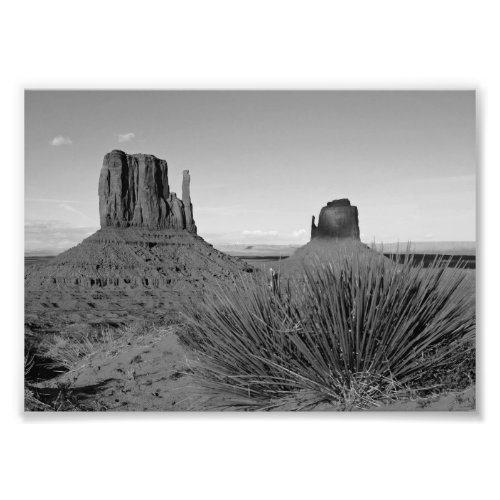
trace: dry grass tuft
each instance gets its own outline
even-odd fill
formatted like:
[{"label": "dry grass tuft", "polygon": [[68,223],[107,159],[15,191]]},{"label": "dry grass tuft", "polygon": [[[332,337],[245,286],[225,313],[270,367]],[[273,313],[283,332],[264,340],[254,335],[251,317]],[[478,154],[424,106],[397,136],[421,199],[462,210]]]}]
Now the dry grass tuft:
[{"label": "dry grass tuft", "polygon": [[[118,329],[112,329],[107,327],[94,330],[87,330],[78,334],[66,335],[62,334],[56,335],[46,342],[43,350],[38,353],[44,368],[47,368],[52,375],[75,372],[82,370],[91,363],[95,356],[104,356],[108,359],[118,355],[132,343],[140,343],[145,336],[154,332],[159,335],[165,332],[165,327],[159,328],[154,324],[146,322],[136,322]],[[103,411],[107,409],[104,405],[81,393],[67,382],[57,382],[53,388],[44,387],[38,380],[32,380],[28,376],[34,365],[33,357],[28,354],[25,358],[25,411]]]},{"label": "dry grass tuft", "polygon": [[440,258],[429,268],[414,264],[410,255],[403,264],[396,265],[378,254],[344,254],[335,261],[307,267],[303,279],[268,284],[251,277],[243,277],[231,287],[220,288],[214,295],[207,295],[201,304],[192,305],[185,313],[190,327],[180,338],[194,353],[197,360],[197,381],[214,396],[206,402],[213,407],[249,410],[278,409],[307,409],[324,402],[344,410],[369,408],[387,402],[443,390],[452,390],[463,377],[461,370],[470,370],[469,379],[474,377],[475,298],[470,292],[469,275],[459,268],[449,269]]}]

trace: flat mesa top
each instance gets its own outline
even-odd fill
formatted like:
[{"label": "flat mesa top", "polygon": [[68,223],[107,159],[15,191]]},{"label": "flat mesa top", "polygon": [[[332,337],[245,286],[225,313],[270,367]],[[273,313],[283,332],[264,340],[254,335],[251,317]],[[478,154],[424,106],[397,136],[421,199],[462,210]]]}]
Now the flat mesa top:
[{"label": "flat mesa top", "polygon": [[327,207],[336,207],[351,206],[349,199],[345,198],[341,198],[343,199],[334,200],[330,202],[327,203]]},{"label": "flat mesa top", "polygon": [[127,156],[132,157],[149,157],[157,159],[159,159],[159,158],[152,154],[140,153],[127,153],[121,150],[120,150],[114,149],[116,150],[113,150],[109,153],[110,155],[115,154]]}]

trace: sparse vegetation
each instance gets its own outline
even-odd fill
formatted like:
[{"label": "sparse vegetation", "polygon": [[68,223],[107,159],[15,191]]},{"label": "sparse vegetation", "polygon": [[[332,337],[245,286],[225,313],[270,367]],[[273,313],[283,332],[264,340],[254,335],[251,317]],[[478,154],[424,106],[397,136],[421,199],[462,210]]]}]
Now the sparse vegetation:
[{"label": "sparse vegetation", "polygon": [[[117,329],[102,327],[71,335],[56,335],[47,341],[42,351],[38,353],[40,361],[47,370],[55,375],[65,373],[69,374],[76,373],[92,363],[93,357],[100,356],[110,359],[123,351],[132,341],[139,342],[144,335],[157,331],[158,327],[152,323],[144,322],[136,322]],[[25,410],[30,411],[103,411],[107,409],[99,400],[93,399],[93,395],[80,388],[74,388],[68,381],[58,382],[52,387],[41,387],[30,374],[35,366],[34,357],[27,353],[25,357]]]},{"label": "sparse vegetation", "polygon": [[451,269],[438,259],[428,268],[415,264],[409,255],[402,264],[396,264],[375,253],[371,257],[367,254],[344,255],[329,264],[322,263],[306,268],[304,278],[280,282],[277,287],[249,276],[242,277],[232,286],[221,289],[185,311],[190,326],[181,336],[181,340],[196,354],[198,383],[213,396],[205,402],[212,407],[251,410],[312,408],[323,402],[346,410],[369,407],[390,401],[459,389],[474,382],[475,363],[475,299],[468,281],[471,277],[459,267]]}]

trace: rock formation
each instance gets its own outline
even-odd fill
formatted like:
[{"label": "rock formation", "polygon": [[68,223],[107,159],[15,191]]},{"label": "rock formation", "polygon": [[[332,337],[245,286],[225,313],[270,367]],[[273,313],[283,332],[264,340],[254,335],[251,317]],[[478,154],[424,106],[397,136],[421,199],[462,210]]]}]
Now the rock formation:
[{"label": "rock formation", "polygon": [[190,195],[190,177],[188,171],[184,171],[182,200],[178,199],[175,193],[171,192],[168,181],[168,167],[166,161],[147,154],[137,154],[129,155],[117,149],[105,155],[100,175],[98,188],[100,220],[101,228],[110,227],[144,227],[150,229],[167,229],[186,230],[196,233],[196,226],[193,219],[193,213]]},{"label": "rock formation", "polygon": [[218,251],[197,235],[190,193],[190,176],[187,170],[183,172],[182,200],[169,190],[167,162],[147,154],[128,154],[115,150],[105,155],[99,180],[99,208],[101,228],[76,246],[45,262],[25,267],[26,321],[34,325],[64,323],[107,324],[147,318],[155,320],[174,313],[185,300],[196,300],[197,295],[221,280],[231,280],[241,272],[253,272],[253,268],[244,262]]},{"label": "rock formation", "polygon": [[190,194],[190,176],[187,170],[183,171],[182,200],[169,190],[167,162],[147,154],[127,154],[122,151],[115,150],[105,155],[98,183],[101,229],[78,245],[64,252],[42,266],[30,268],[27,273],[25,282],[29,288],[62,287],[104,288],[123,289],[157,288],[172,291],[193,290],[216,278],[225,277],[249,268],[245,263],[219,252],[197,235]]},{"label": "rock formation", "polygon": [[321,209],[317,226],[315,216],[312,216],[311,231],[311,241],[296,250],[290,258],[286,259],[280,263],[281,275],[288,278],[293,276],[297,278],[303,277],[305,268],[310,266],[314,267],[319,263],[328,263],[355,256],[362,258],[371,258],[371,250],[360,241],[360,236],[357,207],[351,205],[349,199],[340,199],[329,202]]},{"label": "rock formation", "polygon": [[189,231],[196,233],[197,229],[193,217],[193,211],[190,194],[190,176],[188,170],[183,170],[182,196],[182,200],[184,207],[185,214],[186,228]]},{"label": "rock formation", "polygon": [[321,209],[319,217],[318,225],[315,224],[315,216],[312,217],[311,232],[311,240],[317,238],[351,239],[359,241],[360,236],[357,207],[351,205],[349,199],[340,199],[328,202],[326,206]]},{"label": "rock formation", "polygon": [[71,287],[124,290],[155,289],[180,292],[184,290],[192,291],[215,279],[229,276],[243,271],[247,266],[242,262],[218,251],[197,235],[184,230],[172,229],[159,229],[153,230],[137,227],[118,228],[107,227],[99,230],[74,247],[55,257],[40,267],[32,266],[26,277],[26,282],[31,288],[50,287],[62,288]]}]

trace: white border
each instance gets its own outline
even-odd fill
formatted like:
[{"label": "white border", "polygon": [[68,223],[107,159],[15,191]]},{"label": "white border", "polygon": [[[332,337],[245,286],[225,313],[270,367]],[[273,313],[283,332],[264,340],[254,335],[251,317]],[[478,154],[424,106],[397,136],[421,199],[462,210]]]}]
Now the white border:
[{"label": "white border", "polygon": [[[494,2],[442,1],[279,2],[255,0],[251,2],[218,1],[154,2],[110,1],[20,1],[3,6],[1,38],[2,62],[2,221],[9,226],[2,241],[2,298],[4,350],[1,367],[3,384],[2,465],[4,498],[150,498],[156,495],[174,498],[381,498],[468,498],[494,498],[498,494],[499,404],[496,363],[500,352],[498,329],[498,241],[499,131],[498,13]],[[478,177],[479,285],[480,411],[474,415],[387,415],[383,414],[247,415],[65,415],[48,418],[23,418],[21,411],[23,220],[23,92],[24,88],[389,88],[477,88],[479,104],[479,164]]]}]

